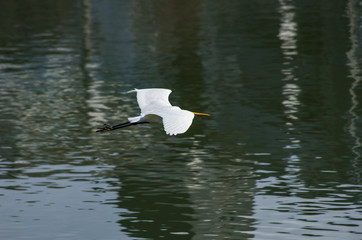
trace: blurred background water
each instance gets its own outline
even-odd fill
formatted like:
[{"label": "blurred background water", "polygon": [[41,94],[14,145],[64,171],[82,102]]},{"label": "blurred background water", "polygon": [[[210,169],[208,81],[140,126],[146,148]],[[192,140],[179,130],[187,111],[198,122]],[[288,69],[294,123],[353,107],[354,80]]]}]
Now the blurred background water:
[{"label": "blurred background water", "polygon": [[[361,177],[362,131],[362,2],[358,0],[327,0],[180,1],[44,0],[7,0],[0,3],[0,239],[279,239],[362,239]],[[210,118],[196,118],[188,133],[171,137],[165,134],[161,126],[136,126],[105,134],[95,134],[95,129],[105,123],[117,124],[139,113],[135,95],[123,93],[134,88],[160,87],[172,89],[171,103],[189,110],[210,113]]]}]

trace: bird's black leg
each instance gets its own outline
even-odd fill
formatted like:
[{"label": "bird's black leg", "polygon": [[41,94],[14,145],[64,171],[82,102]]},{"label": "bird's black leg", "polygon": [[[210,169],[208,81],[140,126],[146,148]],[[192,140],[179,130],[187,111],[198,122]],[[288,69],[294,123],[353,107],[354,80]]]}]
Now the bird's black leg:
[{"label": "bird's black leg", "polygon": [[112,126],[108,124],[104,124],[103,127],[97,129],[99,130],[95,131],[98,132],[111,131],[119,128],[126,127],[131,125],[131,123],[127,121],[127,122],[122,123],[117,125]]},{"label": "bird's black leg", "polygon": [[111,130],[119,129],[120,128],[127,127],[132,125],[132,123],[131,123],[128,121],[126,122],[112,126],[112,129]]},{"label": "bird's black leg", "polygon": [[97,128],[99,129],[95,132],[100,132],[116,130],[117,129],[127,127],[133,125],[141,124],[145,123],[149,123],[147,122],[136,122],[132,123],[128,121],[126,122],[112,126],[108,124],[104,124],[104,126],[100,128]]}]

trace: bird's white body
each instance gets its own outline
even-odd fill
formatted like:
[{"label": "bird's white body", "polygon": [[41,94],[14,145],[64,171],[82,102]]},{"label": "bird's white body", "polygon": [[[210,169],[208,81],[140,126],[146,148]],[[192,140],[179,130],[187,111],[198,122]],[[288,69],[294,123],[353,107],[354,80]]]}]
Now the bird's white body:
[{"label": "bird's white body", "polygon": [[172,91],[168,89],[154,88],[149,89],[136,89],[128,92],[137,92],[137,99],[139,106],[141,110],[141,115],[137,117],[128,118],[129,123],[144,122],[155,122],[162,121],[164,128],[165,132],[170,135],[175,135],[183,133],[187,131],[191,125],[195,114],[191,111],[183,110],[176,106],[172,106],[168,100],[169,96]]}]

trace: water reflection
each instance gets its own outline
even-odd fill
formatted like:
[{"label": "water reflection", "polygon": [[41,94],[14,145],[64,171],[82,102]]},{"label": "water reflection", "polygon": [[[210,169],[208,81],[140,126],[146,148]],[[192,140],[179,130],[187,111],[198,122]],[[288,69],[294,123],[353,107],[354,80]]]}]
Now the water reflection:
[{"label": "water reflection", "polygon": [[[180,235],[185,239],[191,239],[193,235],[192,226],[190,223],[193,219],[193,209],[190,207],[189,194],[184,185],[184,181],[188,177],[180,158],[178,162],[170,161],[161,161],[162,157],[153,152],[153,157],[148,161],[141,164],[131,164],[124,168],[116,168],[116,170],[121,177],[119,179],[122,184],[119,194],[119,207],[127,209],[127,212],[121,213],[119,222],[132,237],[148,238],[151,236],[162,236],[166,238],[175,239]],[[177,169],[177,171],[161,171],[166,168],[169,169]],[[127,162],[127,159],[122,160]]]},{"label": "water reflection", "polygon": [[[285,108],[284,112],[286,115],[287,121],[285,124],[288,128],[288,134],[292,133],[295,129],[295,123],[298,119],[298,106],[300,105],[299,96],[301,90],[297,82],[298,78],[294,74],[295,69],[296,67],[293,63],[298,54],[297,47],[297,24],[295,21],[295,7],[292,1],[287,1],[279,0],[280,6],[281,21],[280,28],[278,36],[282,42],[281,47],[284,59],[283,63],[283,67],[284,67],[281,71],[284,77],[281,81],[285,82],[282,88],[282,94],[286,97],[282,102]],[[286,146],[286,148],[298,148],[300,139],[296,139],[294,136],[290,138],[291,144]]]},{"label": "water reflection", "polygon": [[[287,163],[285,169],[286,175],[270,176],[257,182],[258,193],[263,195],[256,197],[257,206],[266,206],[258,208],[255,215],[256,219],[260,219],[261,223],[257,226],[256,237],[273,239],[276,235],[277,224],[282,224],[287,228],[279,234],[289,234],[288,228],[294,228],[302,222],[306,223],[303,229],[308,230],[302,234],[308,236],[314,236],[335,237],[337,233],[328,233],[332,231],[339,232],[343,228],[349,224],[339,224],[335,221],[325,221],[333,217],[333,213],[341,218],[348,218],[349,214],[355,215],[353,209],[349,208],[350,201],[341,197],[345,194],[343,186],[337,183],[323,184],[321,179],[338,173],[333,169],[329,170],[328,164],[334,157],[330,156],[327,161],[322,158],[329,155],[316,150],[306,141],[305,136],[309,134],[305,130],[309,128],[308,122],[301,114],[305,114],[305,104],[312,104],[301,97],[307,95],[302,91],[311,89],[300,83],[300,77],[305,78],[300,72],[299,58],[304,58],[299,52],[300,45],[304,50],[303,37],[299,36],[299,24],[296,17],[297,6],[294,1],[279,1],[280,5],[281,22],[278,36],[282,42],[281,47],[284,61],[282,70],[284,85],[281,90],[285,98],[282,102],[284,108],[286,130],[287,143],[284,148],[289,157],[283,158]],[[262,217],[269,213],[278,215],[278,220]],[[322,153],[323,157],[319,156],[309,160],[311,154],[316,152]],[[332,206],[328,199],[331,195],[338,204]],[[329,118],[333,119],[333,112],[323,111]],[[348,227],[353,232],[356,224]],[[321,141],[320,135],[315,135],[317,141]],[[312,180],[319,174],[324,177],[318,177],[317,181]],[[312,125],[318,125],[320,121],[313,121]],[[333,127],[340,127],[341,125],[335,123]],[[316,171],[312,175],[306,171]],[[318,171],[312,170],[316,168],[322,169]],[[280,212],[284,212],[283,216],[279,216]],[[327,32],[326,37],[333,33]],[[321,17],[328,19],[328,15]],[[331,148],[327,144],[325,148]],[[299,238],[295,234],[293,238]],[[326,132],[330,132],[329,127]],[[300,239],[305,238],[301,235]],[[355,185],[356,189],[360,187]]]},{"label": "water reflection", "polygon": [[[360,17],[361,11],[361,7],[362,6],[358,7],[356,1],[349,1],[348,8],[347,12],[349,17],[350,23],[350,33],[351,49],[347,54],[349,62],[347,64],[349,65],[351,74],[352,82],[349,92],[351,97],[351,106],[349,110],[350,118],[351,118],[350,123],[348,127],[349,132],[353,139],[354,143],[351,149],[355,156],[351,161],[353,176],[354,174],[355,182],[359,185],[361,185],[361,175],[360,171],[361,163],[361,145],[362,147],[360,132],[361,132],[358,126],[358,120],[360,117],[358,113],[358,107],[360,103],[358,95],[357,90],[361,83],[362,78],[358,75],[362,70],[358,61],[358,57],[361,49],[358,43],[359,41],[358,36],[362,36],[361,35],[362,30]],[[362,196],[360,193],[359,197],[359,201],[362,201]]]},{"label": "water reflection", "polygon": [[[360,236],[360,113],[359,109],[360,67],[360,5],[350,0],[348,7],[349,29],[345,17],[345,0],[335,4],[311,1],[188,1],[181,3],[166,1],[97,1],[91,0],[45,2],[0,1],[0,123],[0,180],[1,236],[10,239],[32,238],[41,239],[57,238],[76,239],[217,239],[222,238],[239,239],[252,238],[275,239],[304,239],[311,236],[330,238],[355,238]],[[205,120],[196,120],[186,135],[167,137],[161,127],[139,126],[104,135],[94,134],[95,127],[106,122],[115,123],[139,112],[134,95],[123,95],[129,88],[156,87],[169,87],[174,90],[171,101],[187,109],[211,113],[212,117]]]},{"label": "water reflection", "polygon": [[102,96],[97,88],[103,85],[104,81],[97,80],[96,76],[94,76],[94,72],[100,69],[99,62],[92,60],[96,57],[96,53],[94,53],[95,43],[92,38],[92,16],[91,18],[92,10],[92,6],[88,0],[83,0],[82,3],[83,9],[83,37],[82,41],[83,45],[81,63],[80,67],[83,73],[85,79],[87,83],[88,91],[87,89],[88,98],[86,102],[88,105],[88,114],[90,118],[89,123],[91,126],[95,127],[98,122],[106,122],[104,111],[97,111],[98,109],[105,110],[110,109],[105,106],[106,98]]}]

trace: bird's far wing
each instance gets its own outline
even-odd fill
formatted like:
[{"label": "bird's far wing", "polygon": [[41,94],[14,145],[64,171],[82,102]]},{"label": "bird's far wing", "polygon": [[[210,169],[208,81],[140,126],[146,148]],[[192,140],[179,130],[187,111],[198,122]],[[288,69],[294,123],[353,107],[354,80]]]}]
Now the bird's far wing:
[{"label": "bird's far wing", "polygon": [[134,89],[137,93],[137,100],[142,113],[148,112],[150,109],[164,107],[170,107],[171,105],[168,99],[169,96],[172,91],[168,89],[156,88],[151,88],[149,89]]},{"label": "bird's far wing", "polygon": [[183,133],[187,131],[191,125],[194,117],[194,115],[191,111],[183,110],[177,107],[172,107],[170,108],[166,108],[155,111],[155,115],[156,114],[162,118],[163,123],[165,132],[170,135],[175,135]]}]

